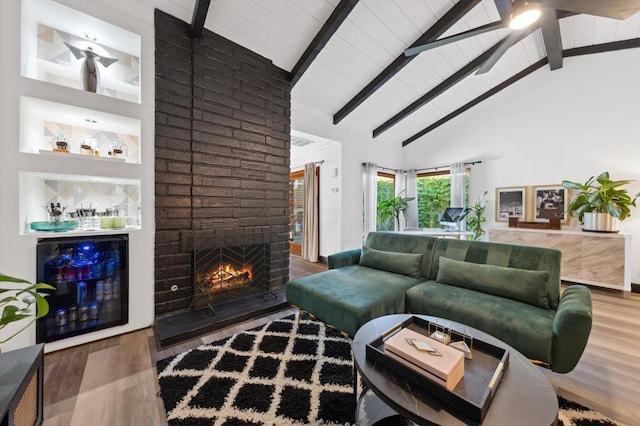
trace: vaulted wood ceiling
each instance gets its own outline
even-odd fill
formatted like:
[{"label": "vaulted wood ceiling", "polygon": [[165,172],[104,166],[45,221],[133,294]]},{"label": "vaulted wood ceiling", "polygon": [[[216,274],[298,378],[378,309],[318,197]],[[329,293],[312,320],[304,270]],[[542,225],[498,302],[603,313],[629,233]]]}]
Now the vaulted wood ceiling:
[{"label": "vaulted wood ceiling", "polygon": [[[292,73],[295,84],[291,98],[323,113],[338,126],[348,126],[368,132],[377,141],[407,144],[415,141],[426,142],[431,131],[502,89],[533,72],[571,72],[575,56],[619,49],[640,47],[640,14],[621,20],[558,11],[558,30],[543,35],[538,28],[520,33],[518,41],[486,73],[478,75],[474,72],[513,31],[500,25],[501,15],[493,0],[237,0],[212,0],[204,26],[272,60],[276,65]],[[147,3],[163,3],[156,6],[188,22],[192,20],[194,9],[201,0],[141,0]],[[473,36],[439,46],[410,57],[404,55],[405,49],[430,41],[441,40],[476,29]],[[546,51],[545,46],[557,46]]]}]

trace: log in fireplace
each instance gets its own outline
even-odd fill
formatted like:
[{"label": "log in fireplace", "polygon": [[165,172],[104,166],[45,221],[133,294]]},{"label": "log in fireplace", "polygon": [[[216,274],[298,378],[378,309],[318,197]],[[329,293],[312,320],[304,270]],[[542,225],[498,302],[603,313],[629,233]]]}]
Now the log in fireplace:
[{"label": "log in fireplace", "polygon": [[269,234],[257,233],[243,234],[203,236],[194,236],[194,292],[193,307],[197,309],[206,306],[215,312],[215,305],[226,303],[263,293],[270,293],[270,247]]}]

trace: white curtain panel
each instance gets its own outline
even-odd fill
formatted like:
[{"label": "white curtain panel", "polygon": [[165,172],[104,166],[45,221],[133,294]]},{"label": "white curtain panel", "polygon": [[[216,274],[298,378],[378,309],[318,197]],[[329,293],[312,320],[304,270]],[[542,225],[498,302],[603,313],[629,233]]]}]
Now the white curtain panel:
[{"label": "white curtain panel", "polygon": [[450,207],[465,207],[465,166],[463,162],[458,162],[451,164],[450,169],[451,188],[450,199]]},{"label": "white curtain panel", "polygon": [[305,164],[304,175],[304,196],[303,227],[302,258],[312,262],[318,262],[319,254],[319,235],[318,204],[318,184],[316,174],[316,166],[314,162]]},{"label": "white curtain panel", "polygon": [[405,171],[405,177],[406,197],[409,198],[413,197],[415,199],[408,202],[407,220],[406,227],[414,228],[418,228],[418,210],[417,187],[417,174],[415,169]]},{"label": "white curtain panel", "polygon": [[364,230],[363,241],[369,233],[376,231],[376,226],[377,220],[376,216],[377,204],[377,173],[378,169],[376,164],[372,163],[363,163],[364,197]]}]

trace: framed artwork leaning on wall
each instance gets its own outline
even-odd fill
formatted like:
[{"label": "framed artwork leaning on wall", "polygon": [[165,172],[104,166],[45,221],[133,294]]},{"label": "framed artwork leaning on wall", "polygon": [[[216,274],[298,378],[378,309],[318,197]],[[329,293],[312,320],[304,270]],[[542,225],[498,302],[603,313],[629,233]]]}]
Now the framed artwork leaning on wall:
[{"label": "framed artwork leaning on wall", "polygon": [[569,195],[567,189],[560,185],[548,185],[544,186],[533,186],[533,196],[535,220],[543,222],[553,218],[560,218],[562,223],[568,223],[568,218],[566,212],[567,199]]},{"label": "framed artwork leaning on wall", "polygon": [[495,220],[498,222],[507,222],[509,217],[517,217],[522,221],[524,221],[526,216],[526,187],[504,187],[500,188],[496,188],[496,206],[495,210],[496,214]]}]

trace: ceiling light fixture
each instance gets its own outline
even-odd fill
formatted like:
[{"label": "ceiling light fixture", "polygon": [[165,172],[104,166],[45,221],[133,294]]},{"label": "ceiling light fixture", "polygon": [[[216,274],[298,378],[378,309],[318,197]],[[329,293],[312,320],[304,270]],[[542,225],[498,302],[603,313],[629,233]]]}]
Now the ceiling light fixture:
[{"label": "ceiling light fixture", "polygon": [[513,3],[509,26],[512,29],[522,29],[536,22],[542,13],[542,7],[540,3],[536,1],[517,0]]}]

